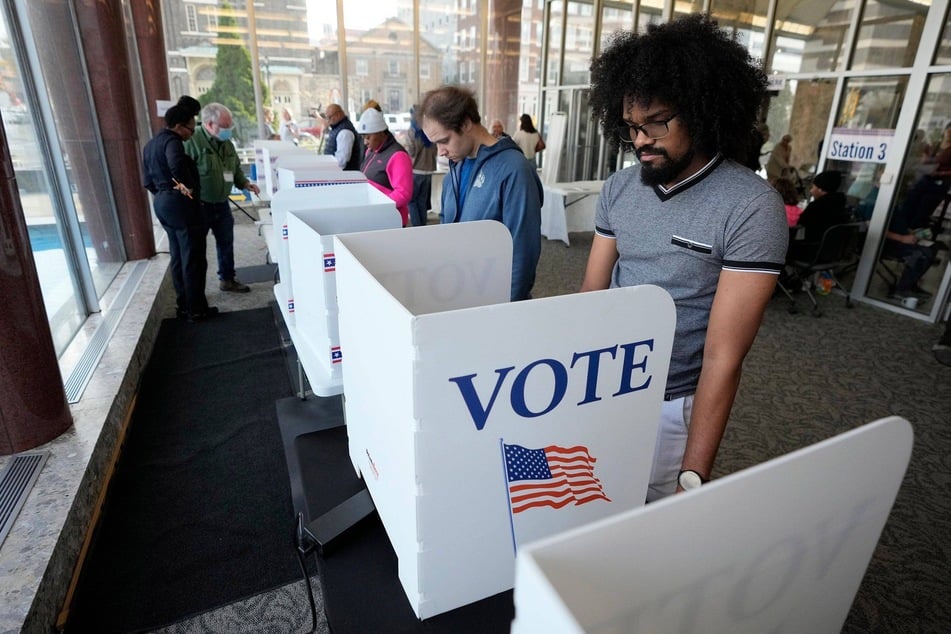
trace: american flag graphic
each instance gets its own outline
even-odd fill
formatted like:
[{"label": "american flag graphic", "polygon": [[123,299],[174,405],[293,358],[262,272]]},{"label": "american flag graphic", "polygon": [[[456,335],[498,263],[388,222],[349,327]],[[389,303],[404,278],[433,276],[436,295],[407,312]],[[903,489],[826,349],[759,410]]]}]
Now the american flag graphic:
[{"label": "american flag graphic", "polygon": [[288,299],[287,302],[288,308],[288,312],[292,313],[295,312],[295,304],[293,299]]},{"label": "american flag graphic", "polygon": [[323,256],[323,266],[325,272],[335,272],[335,253],[325,253]]},{"label": "american flag graphic", "polygon": [[332,364],[342,363],[342,354],[340,346],[334,346],[330,348],[331,354],[331,360]]},{"label": "american flag graphic", "polygon": [[528,509],[546,506],[558,509],[571,504],[576,506],[597,500],[612,501],[606,495],[599,480],[594,474],[595,459],[584,446],[568,447],[552,446],[536,449],[529,449],[519,445],[503,444],[512,513],[519,513]]},{"label": "american flag graphic", "polygon": [[283,240],[287,240],[288,238],[288,226],[289,225],[285,224],[282,227],[282,236]]}]

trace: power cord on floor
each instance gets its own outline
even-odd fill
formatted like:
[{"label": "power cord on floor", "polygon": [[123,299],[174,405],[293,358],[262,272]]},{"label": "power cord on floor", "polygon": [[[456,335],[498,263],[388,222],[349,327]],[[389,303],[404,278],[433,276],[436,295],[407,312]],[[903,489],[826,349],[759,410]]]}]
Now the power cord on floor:
[{"label": "power cord on floor", "polygon": [[303,514],[299,512],[295,520],[294,540],[298,558],[302,573],[306,584],[312,619],[312,633],[316,634],[318,626],[316,604],[314,597],[312,584],[306,566],[306,556],[311,553],[314,553],[316,563],[317,544],[304,528]]},{"label": "power cord on floor", "polygon": [[256,218],[249,213],[239,204],[233,199],[229,198],[229,201],[236,207],[246,216],[251,220],[255,222],[259,221],[259,218]]}]

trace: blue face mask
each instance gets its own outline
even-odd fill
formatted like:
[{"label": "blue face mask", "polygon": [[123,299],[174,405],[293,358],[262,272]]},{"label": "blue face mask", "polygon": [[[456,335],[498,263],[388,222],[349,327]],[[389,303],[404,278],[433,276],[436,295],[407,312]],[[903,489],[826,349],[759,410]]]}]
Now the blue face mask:
[{"label": "blue face mask", "polygon": [[232,137],[232,129],[228,128],[219,128],[219,131],[217,137],[219,140],[224,141],[230,140]]}]

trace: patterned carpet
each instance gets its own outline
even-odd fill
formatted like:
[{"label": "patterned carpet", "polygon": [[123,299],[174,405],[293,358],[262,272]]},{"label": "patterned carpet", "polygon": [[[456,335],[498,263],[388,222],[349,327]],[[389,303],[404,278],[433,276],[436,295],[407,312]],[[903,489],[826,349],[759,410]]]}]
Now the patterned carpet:
[{"label": "patterned carpet", "polygon": [[[715,476],[729,474],[891,414],[910,420],[915,430],[915,446],[907,475],[843,631],[850,633],[951,632],[951,610],[946,581],[949,571],[951,519],[951,368],[939,364],[929,351],[944,329],[862,304],[847,309],[843,298],[834,294],[818,298],[824,315],[817,319],[808,314],[806,296],[799,297],[802,313],[791,315],[787,312],[788,300],[781,296],[771,302],[759,335],[747,360],[738,397],[718,457]],[[162,633],[233,632],[310,632],[310,616],[303,581],[163,629]],[[574,292],[580,284],[592,235],[572,233],[570,249],[559,242],[545,241],[534,294],[535,298]],[[329,632],[324,621],[316,631]]]}]

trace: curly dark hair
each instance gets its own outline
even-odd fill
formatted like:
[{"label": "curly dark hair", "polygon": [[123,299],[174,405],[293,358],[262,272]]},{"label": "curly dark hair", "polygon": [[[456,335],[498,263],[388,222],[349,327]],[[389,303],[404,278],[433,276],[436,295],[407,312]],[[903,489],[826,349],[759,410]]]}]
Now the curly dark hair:
[{"label": "curly dark hair", "polygon": [[617,140],[617,126],[622,123],[623,104],[626,98],[645,108],[656,102],[669,106],[676,111],[699,151],[710,156],[719,151],[728,158],[744,160],[758,110],[767,96],[767,76],[754,63],[747,50],[710,18],[700,14],[691,14],[663,24],[648,26],[645,34],[623,31],[616,32],[601,55],[592,62],[589,104],[607,136]]},{"label": "curly dark hair", "polygon": [[186,125],[190,122],[194,122],[194,117],[188,105],[177,103],[167,109],[164,115],[164,120],[167,128],[173,128],[177,125]]}]

